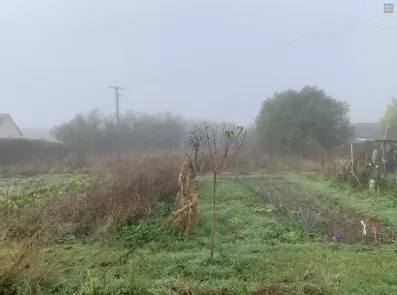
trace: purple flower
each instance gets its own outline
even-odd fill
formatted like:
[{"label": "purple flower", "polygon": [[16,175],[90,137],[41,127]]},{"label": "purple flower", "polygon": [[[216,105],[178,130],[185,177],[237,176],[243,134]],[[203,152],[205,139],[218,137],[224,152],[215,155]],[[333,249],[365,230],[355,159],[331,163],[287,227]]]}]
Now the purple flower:
[{"label": "purple flower", "polygon": [[340,236],[340,230],[335,227],[333,231],[334,235],[334,238],[339,238]]}]

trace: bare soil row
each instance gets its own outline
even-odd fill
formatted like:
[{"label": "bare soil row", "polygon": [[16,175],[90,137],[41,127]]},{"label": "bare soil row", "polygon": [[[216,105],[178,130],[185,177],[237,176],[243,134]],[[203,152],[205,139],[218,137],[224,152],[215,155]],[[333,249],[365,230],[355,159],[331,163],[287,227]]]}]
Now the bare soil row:
[{"label": "bare soil row", "polygon": [[[281,203],[285,208],[283,215],[284,218],[290,218],[290,212],[298,210],[300,208],[308,210],[314,214],[320,213],[315,226],[314,231],[328,240],[332,241],[335,234],[335,229],[339,231],[337,241],[336,242],[354,244],[354,243],[379,244],[391,243],[397,239],[397,232],[390,226],[382,223],[378,220],[356,212],[349,208],[345,208],[329,199],[326,195],[316,194],[309,194],[305,192],[305,188],[295,184],[289,183],[285,177],[281,176],[272,176],[270,177],[250,177],[250,183],[264,185],[268,191],[278,191],[280,196]],[[362,220],[366,225],[366,235],[363,235]],[[375,224],[376,232],[376,240],[371,228]]]}]

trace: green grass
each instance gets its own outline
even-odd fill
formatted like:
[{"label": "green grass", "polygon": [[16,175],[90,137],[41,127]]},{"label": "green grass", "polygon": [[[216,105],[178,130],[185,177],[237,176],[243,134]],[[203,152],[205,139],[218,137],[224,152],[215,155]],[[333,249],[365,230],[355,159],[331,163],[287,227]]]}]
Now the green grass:
[{"label": "green grass", "polygon": [[[40,284],[42,294],[124,294],[207,294],[250,294],[254,291],[267,286],[280,284],[284,294],[397,294],[397,279],[394,274],[397,245],[372,247],[359,245],[345,245],[315,242],[304,233],[298,223],[282,219],[274,209],[251,191],[230,180],[221,180],[218,186],[217,220],[214,261],[210,261],[211,203],[211,184],[203,186],[200,202],[201,225],[193,224],[190,236],[185,241],[179,229],[166,227],[164,223],[170,211],[169,205],[159,203],[154,217],[136,222],[121,225],[118,231],[101,240],[89,243],[76,242],[69,245],[58,245],[44,250],[31,268],[48,272]],[[299,183],[308,187],[326,187],[310,180],[299,178]],[[130,249],[134,249],[131,254],[119,260]],[[332,197],[342,199],[335,190]],[[21,285],[23,293],[28,294],[29,290]],[[298,176],[292,176],[288,179],[298,181]],[[190,289],[195,293],[187,293]],[[259,294],[273,294],[264,292]]]}]

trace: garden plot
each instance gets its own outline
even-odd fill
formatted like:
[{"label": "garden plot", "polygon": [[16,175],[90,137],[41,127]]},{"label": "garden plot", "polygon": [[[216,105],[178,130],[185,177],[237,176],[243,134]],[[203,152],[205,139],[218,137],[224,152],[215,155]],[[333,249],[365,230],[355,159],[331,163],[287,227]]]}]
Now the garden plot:
[{"label": "garden plot", "polygon": [[[267,175],[258,177],[244,177],[243,182],[248,183],[252,186],[267,191],[269,196],[273,195],[273,199],[264,201],[269,201],[278,206],[282,207],[282,215],[286,218],[295,218],[299,220],[306,232],[310,232],[312,228],[314,232],[330,242],[334,240],[344,243],[358,243],[363,242],[368,244],[377,243],[390,243],[396,239],[397,235],[395,230],[387,224],[381,222],[377,219],[352,208],[344,206],[337,202],[336,198],[328,198],[326,194],[320,194],[306,191],[304,187],[296,183],[289,182],[287,178],[281,175]],[[365,224],[366,235],[363,234],[363,225],[361,221]]]},{"label": "garden plot", "polygon": [[[212,181],[206,181],[201,188],[200,204],[201,220],[200,225],[192,224],[190,236],[186,240],[181,230],[175,226],[167,227],[166,222],[174,207],[172,202],[163,201],[156,204],[151,215],[122,223],[107,233],[85,237],[63,238],[64,232],[55,232],[58,238],[30,256],[12,277],[13,283],[7,290],[18,290],[19,294],[160,294],[200,294],[204,295],[239,294],[327,295],[348,294],[397,294],[394,257],[397,250],[396,245],[382,245],[375,247],[361,244],[323,243],[314,242],[288,214],[284,218],[278,213],[288,211],[280,208],[285,197],[280,189],[280,204],[276,193],[267,196],[266,202],[243,185],[220,177],[217,186],[217,199],[215,249],[214,262],[209,261],[212,212]],[[15,261],[15,248],[11,245],[9,250],[1,249],[0,261]],[[279,186],[294,187],[283,178],[265,181],[266,187]],[[85,176],[76,177],[68,186],[74,188],[76,183],[84,183]],[[291,191],[290,198],[297,193]],[[322,206],[310,208],[314,211]]]}]

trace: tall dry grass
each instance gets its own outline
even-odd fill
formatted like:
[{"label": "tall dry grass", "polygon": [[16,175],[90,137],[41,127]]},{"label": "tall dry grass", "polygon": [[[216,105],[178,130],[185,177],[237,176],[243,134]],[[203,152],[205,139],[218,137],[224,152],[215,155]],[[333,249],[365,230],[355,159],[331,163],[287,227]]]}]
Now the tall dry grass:
[{"label": "tall dry grass", "polygon": [[[0,212],[0,274],[0,294],[14,294],[16,286],[25,288],[27,293],[35,293],[47,275],[42,267],[36,266],[34,262],[41,250],[64,236],[82,236],[99,235],[115,229],[120,222],[137,218],[146,215],[150,215],[154,204],[161,199],[175,200],[178,189],[178,174],[183,160],[180,154],[162,154],[121,157],[110,161],[94,162],[90,171],[95,171],[96,175],[95,179],[84,192],[60,198],[50,200],[41,206],[23,211],[13,215],[8,212]],[[47,270],[53,272],[57,270]]]},{"label": "tall dry grass", "polygon": [[[126,159],[121,158],[113,161],[111,165],[95,170],[97,174],[92,184],[82,193],[51,201],[40,207],[28,211],[14,219],[7,229],[7,236],[19,239],[33,234],[40,230],[44,234],[51,236],[61,233],[75,235],[90,235],[94,233],[102,232],[112,228],[121,221],[131,219],[150,214],[154,203],[162,198],[175,199],[178,189],[178,174],[183,158],[176,154],[144,155],[140,157],[130,157]],[[37,225],[32,228],[32,224]]]},{"label": "tall dry grass", "polygon": [[71,155],[59,161],[42,161],[38,160],[33,162],[22,162],[0,167],[0,175],[7,176],[32,176],[44,174],[55,174],[78,173],[94,173],[113,172],[126,163],[135,163],[141,159],[153,157],[157,159],[164,158],[180,158],[189,151],[187,150],[166,151],[162,150],[158,150],[147,154],[136,152],[123,153],[118,155],[114,154],[96,156],[84,158]]},{"label": "tall dry grass", "polygon": [[16,294],[16,290],[18,289],[20,294],[41,294],[40,289],[41,284],[50,274],[54,274],[57,270],[54,266],[50,267],[47,264],[46,267],[37,267],[34,263],[40,255],[42,248],[40,240],[37,234],[29,237],[26,237],[20,241],[16,242],[17,241],[6,242],[2,241],[0,249],[0,294]]}]

